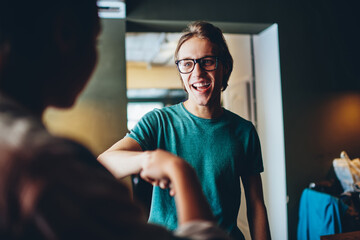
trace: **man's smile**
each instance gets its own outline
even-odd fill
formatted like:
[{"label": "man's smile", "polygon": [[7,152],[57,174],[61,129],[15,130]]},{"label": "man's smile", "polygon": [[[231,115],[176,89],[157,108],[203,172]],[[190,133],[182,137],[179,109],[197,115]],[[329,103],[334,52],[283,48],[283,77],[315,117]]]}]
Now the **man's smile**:
[{"label": "man's smile", "polygon": [[194,88],[197,91],[203,93],[201,92],[205,92],[210,88],[211,84],[210,82],[197,82],[191,85],[193,89]]}]

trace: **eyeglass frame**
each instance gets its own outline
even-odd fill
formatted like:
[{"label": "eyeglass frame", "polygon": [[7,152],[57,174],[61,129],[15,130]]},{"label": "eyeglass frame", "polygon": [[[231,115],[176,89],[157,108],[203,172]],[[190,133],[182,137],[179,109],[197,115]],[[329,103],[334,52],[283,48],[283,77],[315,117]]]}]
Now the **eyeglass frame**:
[{"label": "eyeglass frame", "polygon": [[[177,66],[178,71],[183,74],[188,74],[192,72],[195,68],[195,66],[198,62],[200,67],[200,68],[205,71],[213,71],[217,70],[219,57],[217,56],[204,56],[204,57],[196,59],[183,59],[175,61],[175,63]],[[193,67],[191,71],[185,73],[180,71],[180,69],[178,63],[184,60],[192,60],[194,64]],[[215,58],[215,68],[212,70],[208,70],[204,69],[202,65],[200,63],[201,60],[205,58],[210,58],[208,57]]]}]

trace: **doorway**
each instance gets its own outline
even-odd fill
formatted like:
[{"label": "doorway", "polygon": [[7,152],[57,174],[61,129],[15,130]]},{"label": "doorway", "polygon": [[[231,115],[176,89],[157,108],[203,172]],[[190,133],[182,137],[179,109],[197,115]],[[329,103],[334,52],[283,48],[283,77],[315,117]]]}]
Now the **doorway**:
[{"label": "doorway", "polygon": [[[253,122],[258,131],[262,146],[265,171],[262,175],[264,188],[264,195],[268,213],[271,231],[273,238],[286,239],[287,235],[287,223],[285,162],[283,132],[280,71],[277,32],[277,25],[224,23],[213,23],[223,30],[231,53],[234,59],[234,68],[229,82],[229,86],[222,96],[222,103],[224,107]],[[133,91],[138,86],[146,86],[145,91],[157,89],[171,89],[181,91],[181,83],[171,54],[175,49],[180,33],[175,32],[187,25],[183,22],[164,23],[158,22],[147,22],[131,22],[127,23],[129,30],[126,37],[130,36],[132,45],[136,42],[134,36],[139,37],[143,36],[143,41],[151,39],[150,43],[142,43],[142,47],[136,47],[143,51],[147,51],[145,46],[151,44],[149,52],[144,53],[139,57],[134,53],[127,55],[127,59],[143,58],[139,62],[127,60],[127,91]],[[244,196],[242,196],[238,220],[238,224],[247,239],[250,235],[246,217],[246,209]],[[154,74],[156,78],[153,83],[148,77]],[[134,82],[140,80],[145,81],[140,84]],[[132,98],[128,98],[130,105]],[[164,79],[159,77],[164,75]]]}]

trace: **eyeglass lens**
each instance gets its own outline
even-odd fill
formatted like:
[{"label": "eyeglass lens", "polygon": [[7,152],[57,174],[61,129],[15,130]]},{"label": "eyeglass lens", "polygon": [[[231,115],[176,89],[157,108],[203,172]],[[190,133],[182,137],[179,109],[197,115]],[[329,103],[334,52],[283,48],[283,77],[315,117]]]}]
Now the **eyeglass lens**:
[{"label": "eyeglass lens", "polygon": [[208,71],[212,71],[216,69],[217,67],[217,57],[203,57],[205,58],[195,59],[188,59],[180,60],[177,62],[178,68],[181,73],[188,73],[192,72],[195,67],[195,63],[199,63],[200,67],[205,70]]}]

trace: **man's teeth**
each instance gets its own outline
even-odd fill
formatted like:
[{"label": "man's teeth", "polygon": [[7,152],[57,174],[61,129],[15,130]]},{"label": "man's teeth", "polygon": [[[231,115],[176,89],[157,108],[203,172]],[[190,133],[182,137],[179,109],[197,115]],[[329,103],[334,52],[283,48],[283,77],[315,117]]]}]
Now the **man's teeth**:
[{"label": "man's teeth", "polygon": [[203,87],[207,87],[211,84],[209,83],[197,83],[193,84],[193,87],[198,88]]}]

